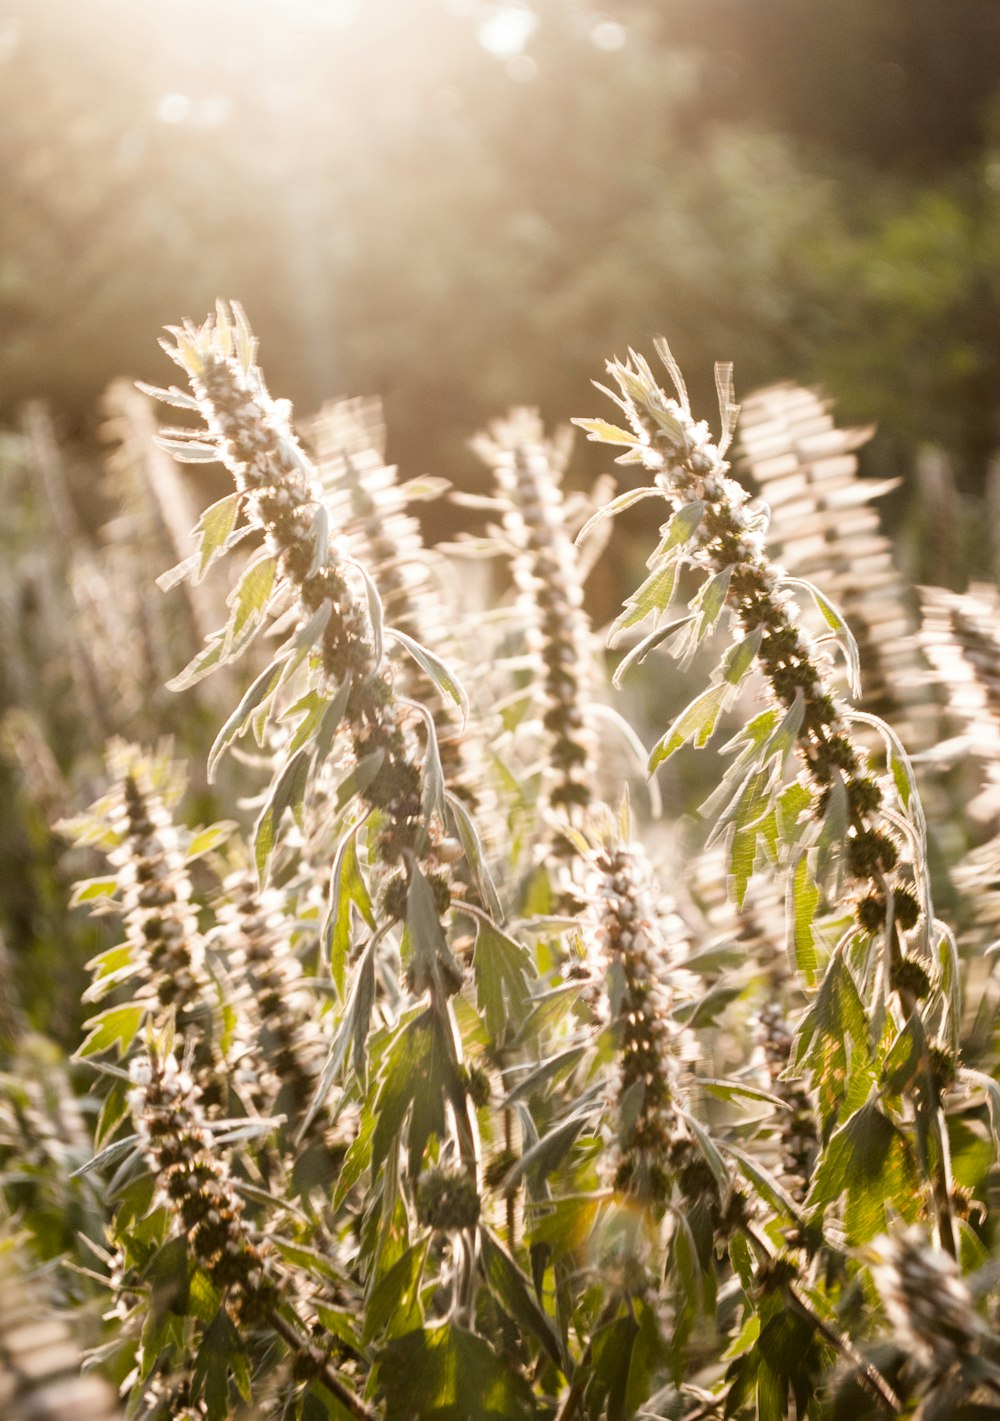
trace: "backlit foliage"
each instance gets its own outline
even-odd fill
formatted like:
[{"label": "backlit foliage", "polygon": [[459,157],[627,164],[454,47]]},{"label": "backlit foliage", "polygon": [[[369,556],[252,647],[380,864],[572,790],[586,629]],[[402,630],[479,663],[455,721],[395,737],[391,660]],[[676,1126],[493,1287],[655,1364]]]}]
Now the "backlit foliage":
[{"label": "backlit foliage", "polygon": [[[98,797],[61,826],[93,871],[75,889],[103,934],[85,997],[90,1014],[71,1069],[52,1048],[43,1074],[26,1021],[9,1012],[0,1107],[0,1185],[24,1236],[10,1256],[69,1261],[54,1300],[90,1316],[93,1369],[116,1383],[128,1418],[493,1419],[987,1417],[1000,1405],[992,1196],[999,1120],[987,861],[970,854],[949,882],[902,737],[860,701],[872,665],[880,704],[907,726],[929,724],[915,638],[895,660],[881,642],[898,578],[844,436],[809,392],[762,392],[741,447],[773,510],[738,478],[728,458],[738,415],[728,366],[717,371],[721,435],[695,417],[669,348],[658,342],[673,394],[637,353],[607,365],[613,410],[576,422],[642,477],[584,517],[562,486],[570,445],[519,410],[477,442],[496,479],[495,496],[470,500],[498,517],[465,551],[506,556],[515,586],[496,607],[451,595],[463,575],[422,541],[409,501],[446,495],[439,481],[401,482],[386,464],[374,405],[331,406],[296,435],[289,406],[268,393],[243,311],[222,305],[203,325],[173,328],[165,347],[184,379],[156,395],[184,412],[184,425],[126,445],[155,488],[168,487],[159,458],[221,467],[232,485],[198,519],[195,550],[160,581],[201,628],[224,560],[232,567],[225,620],[170,683],[183,701],[216,671],[232,694],[206,737],[184,730],[199,806],[189,811],[176,747],[110,740]],[[658,513],[645,576],[609,629],[620,658],[609,680],[583,600],[590,540],[635,503]],[[653,819],[632,767],[636,681],[652,707],[680,705],[647,757],[672,802],[699,773],[711,782],[696,830]],[[958,668],[996,632],[949,633],[974,605],[927,597],[927,644]],[[986,760],[998,713],[985,690],[967,714]],[[721,773],[690,756],[725,728]],[[68,1123],[58,1141],[44,1125],[54,1101]],[[837,531],[832,510],[852,510],[858,526]],[[933,803],[947,804],[946,775],[935,770]],[[772,512],[788,567],[773,559]],[[131,431],[145,416],[118,396]],[[955,922],[933,905],[941,881]],[[864,631],[859,648],[838,592]]]}]

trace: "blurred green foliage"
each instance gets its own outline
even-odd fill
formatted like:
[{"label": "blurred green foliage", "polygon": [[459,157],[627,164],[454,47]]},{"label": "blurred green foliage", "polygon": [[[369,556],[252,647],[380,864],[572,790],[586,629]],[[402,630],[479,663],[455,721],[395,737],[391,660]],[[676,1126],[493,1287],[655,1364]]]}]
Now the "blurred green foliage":
[{"label": "blurred green foliage", "polygon": [[1000,82],[1000,11],[988,0],[757,0],[627,0],[603,12],[593,0],[539,0],[536,9],[481,0],[178,0],[166,7],[126,0],[5,0],[0,17],[0,160],[7,186],[0,214],[0,400],[9,412],[28,395],[45,395],[84,428],[109,377],[155,374],[146,335],[181,309],[199,311],[221,293],[244,297],[271,352],[273,380],[307,410],[335,392],[379,392],[386,400],[390,428],[412,464],[451,474],[466,467],[465,440],[486,418],[513,401],[531,399],[557,419],[579,412],[581,392],[608,352],[666,328],[683,363],[707,385],[719,352],[735,360],[743,388],[785,375],[826,381],[847,417],[878,417],[885,431],[882,452],[903,469],[920,440],[943,443],[972,487],[997,443],[1000,157],[993,95]]}]

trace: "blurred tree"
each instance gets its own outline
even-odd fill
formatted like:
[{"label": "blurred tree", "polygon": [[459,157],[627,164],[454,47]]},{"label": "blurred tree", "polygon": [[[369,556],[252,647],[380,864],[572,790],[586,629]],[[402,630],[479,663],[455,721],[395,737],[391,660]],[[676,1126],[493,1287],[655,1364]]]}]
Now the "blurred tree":
[{"label": "blurred tree", "polygon": [[[369,0],[368,4],[234,0],[138,7],[129,0],[7,0],[0,30],[0,164],[10,177],[0,220],[0,392],[8,410],[29,395],[54,396],[68,416],[84,419],[113,374],[154,375],[146,334],[182,308],[197,316],[220,292],[240,295],[270,347],[274,382],[308,409],[334,393],[368,391],[385,396],[390,428],[412,464],[466,476],[465,439],[511,400],[538,400],[553,419],[571,416],[607,351],[666,327],[685,365],[710,385],[714,357],[735,358],[741,386],[787,374],[828,380],[851,416],[870,413],[892,422],[901,451],[924,436],[923,409],[947,402],[956,454],[974,477],[997,442],[989,341],[998,313],[988,222],[996,202],[975,178],[952,179],[943,166],[960,158],[983,167],[983,107],[997,77],[996,6],[984,3],[735,3],[731,0],[628,0],[611,13],[579,0],[528,7],[474,0]],[[891,164],[906,176],[873,176],[871,164]]]}]

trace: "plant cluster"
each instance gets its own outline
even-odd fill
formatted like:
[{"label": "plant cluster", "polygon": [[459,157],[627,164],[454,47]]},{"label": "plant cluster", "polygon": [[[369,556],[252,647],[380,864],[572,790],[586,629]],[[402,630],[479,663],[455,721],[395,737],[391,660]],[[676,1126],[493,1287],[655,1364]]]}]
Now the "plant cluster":
[{"label": "plant cluster", "polygon": [[[893,728],[849,700],[829,648],[843,652],[850,698],[861,695],[859,647],[829,594],[772,561],[768,510],[735,477],[726,457],[737,417],[728,368],[718,370],[722,438],[693,417],[679,370],[661,342],[676,399],[637,354],[607,367],[624,423],[578,421],[650,478],[579,521],[560,487],[569,444],[520,411],[478,442],[498,481],[485,548],[510,556],[515,592],[502,617],[503,653],[483,676],[475,666],[492,614],[447,607],[439,552],[424,548],[406,500],[443,492],[396,482],[370,406],[335,406],[295,434],[288,405],[269,395],[243,311],[222,305],[205,324],[174,329],[166,346],[186,385],[155,392],[187,417],[157,438],[182,464],[221,464],[234,486],[198,519],[196,549],[164,582],[199,581],[225,555],[235,566],[225,621],[172,683],[181,692],[246,656],[253,670],[206,756],[226,820],[189,828],[173,752],[111,741],[105,791],[63,831],[104,866],[75,896],[125,933],[90,962],[92,1015],[73,1070],[92,1074],[77,1090],[53,1065],[51,1093],[94,1115],[94,1151],[68,1161],[42,1128],[39,1091],[15,1083],[29,1049],[13,1017],[0,1119],[0,1184],[41,1256],[72,1253],[71,1300],[105,1307],[91,1364],[117,1383],[128,1418],[488,1421],[911,1416],[985,1418],[1000,1407],[997,1276],[990,1186],[1000,1131],[993,993],[970,912],[964,954],[933,906],[931,841],[912,766]],[[703,673],[709,652],[719,663],[649,754],[650,775],[729,723],[731,763],[700,812],[707,843],[688,853],[631,810],[610,749],[613,690],[642,663],[663,700]],[[629,644],[608,687],[582,595],[587,540],[604,520],[647,498],[667,508],[646,577],[610,630]],[[984,1004],[971,1027],[961,984],[973,972]],[[81,1219],[79,1245],[56,1226],[62,1207]]]}]

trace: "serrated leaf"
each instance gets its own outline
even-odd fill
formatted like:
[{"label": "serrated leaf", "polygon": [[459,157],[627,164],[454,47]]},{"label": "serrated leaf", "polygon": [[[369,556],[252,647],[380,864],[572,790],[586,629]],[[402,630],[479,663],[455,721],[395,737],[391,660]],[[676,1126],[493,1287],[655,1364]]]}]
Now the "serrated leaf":
[{"label": "serrated leaf", "polygon": [[649,633],[621,659],[613,675],[612,683],[615,688],[619,688],[626,672],[635,664],[640,664],[658,646],[664,643],[678,631],[694,620],[695,613],[689,614]]},{"label": "serrated leaf", "polygon": [[268,865],[276,843],[277,828],[286,809],[291,809],[297,821],[301,818],[302,805],[308,781],[310,765],[310,753],[307,746],[295,754],[281,770],[254,826],[252,837],[252,849],[259,880],[262,885],[266,882]]},{"label": "serrated leaf", "polygon": [[533,1294],[530,1282],[497,1238],[484,1227],[480,1233],[481,1257],[484,1274],[495,1297],[523,1331],[534,1336],[559,1370],[565,1370],[567,1365],[559,1336],[553,1323],[539,1306]]},{"label": "serrated leaf", "polygon": [[231,616],[225,632],[226,650],[235,644],[242,645],[250,629],[261,621],[274,588],[277,566],[276,558],[270,555],[254,559],[248,564],[235,588],[228,598],[227,603],[231,609]]},{"label": "serrated leaf", "polygon": [[361,1341],[367,1344],[384,1333],[390,1338],[420,1327],[424,1321],[420,1301],[420,1285],[431,1237],[429,1232],[405,1251],[378,1281],[372,1291],[366,1306]]},{"label": "serrated leaf", "polygon": [[507,1028],[515,1030],[525,1019],[531,1001],[530,982],[532,971],[531,955],[528,949],[497,927],[479,919],[477,923],[477,934],[473,960],[473,968],[477,1004],[485,1022],[487,1030],[494,1041],[502,1041],[508,1033]]},{"label": "serrated leaf", "polygon": [[856,1245],[867,1242],[887,1229],[892,1212],[911,1222],[918,1214],[922,1206],[919,1184],[909,1147],[903,1134],[883,1112],[875,1101],[869,1101],[836,1130],[817,1163],[806,1204],[808,1210],[817,1211],[833,1203],[846,1193],[844,1220],[850,1242]]},{"label": "serrated leaf", "polygon": [[518,1370],[499,1358],[485,1340],[450,1323],[443,1323],[391,1339],[380,1353],[378,1371],[379,1386],[385,1395],[385,1421],[411,1421],[418,1416],[423,1421],[528,1421],[535,1413],[531,1387]]},{"label": "serrated leaf", "polygon": [[235,528],[243,495],[239,491],[235,491],[215,503],[203,512],[194,529],[194,535],[198,544],[198,559],[197,570],[193,579],[195,583],[200,582],[211,565],[224,552],[227,541]]},{"label": "serrated leaf", "polygon": [[349,954],[351,937],[351,908],[356,907],[369,927],[374,929],[375,923],[372,902],[358,863],[355,828],[346,835],[338,850],[331,878],[329,911],[324,931],[324,938],[333,981],[340,997],[344,998],[346,965]]},{"label": "serrated leaf", "polygon": [[618,634],[623,630],[638,624],[651,614],[661,615],[670,604],[677,573],[676,559],[669,559],[657,565],[649,576],[634,593],[627,598],[623,609],[610,628],[607,640],[609,646],[613,645]]},{"label": "serrated leaf", "polygon": [[118,886],[118,875],[109,875],[78,881],[74,886],[68,905],[71,909],[86,903],[91,903],[105,900],[114,894]]},{"label": "serrated leaf", "polygon": [[719,716],[733,688],[724,682],[710,686],[691,702],[687,708],[678,715],[670,728],[654,748],[649,757],[648,769],[651,774],[678,749],[690,740],[697,749],[703,747],[712,735]]},{"label": "serrated leaf", "polygon": [[85,1022],[85,1027],[89,1028],[88,1035],[75,1054],[77,1058],[84,1059],[115,1047],[119,1059],[127,1053],[145,1017],[147,1008],[144,1004],[131,1003],[126,1005],[110,1007]]}]

